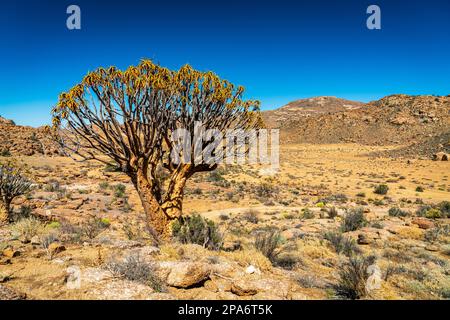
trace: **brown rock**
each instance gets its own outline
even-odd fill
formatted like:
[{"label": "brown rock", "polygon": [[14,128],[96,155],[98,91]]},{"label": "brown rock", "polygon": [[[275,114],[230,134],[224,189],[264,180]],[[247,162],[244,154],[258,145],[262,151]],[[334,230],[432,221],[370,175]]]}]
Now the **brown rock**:
[{"label": "brown rock", "polygon": [[234,282],[233,282],[231,286],[231,292],[239,296],[250,296],[254,295],[258,293],[258,291],[256,287],[253,282],[244,280],[238,280]]},{"label": "brown rock", "polygon": [[193,286],[198,285],[209,279],[211,271],[211,268],[207,264],[192,262],[163,262],[158,265],[159,272],[165,280],[168,286],[176,287],[181,288],[188,288]]},{"label": "brown rock", "polygon": [[13,290],[3,285],[0,285],[0,300],[22,300],[26,299],[26,295]]},{"label": "brown rock", "polygon": [[449,155],[447,153],[443,152],[439,152],[433,155],[433,160],[436,161],[449,161]]},{"label": "brown rock", "polygon": [[419,228],[424,229],[429,229],[433,227],[434,225],[435,224],[431,221],[425,218],[416,218],[412,220],[412,223],[418,225]]},{"label": "brown rock", "polygon": [[361,245],[367,245],[372,243],[373,241],[373,239],[366,236],[367,235],[362,234],[358,234],[358,236],[357,243]]},{"label": "brown rock", "polygon": [[62,244],[55,242],[54,242],[49,245],[48,250],[51,255],[53,255],[57,254],[66,250],[65,246],[62,245]]},{"label": "brown rock", "polygon": [[17,257],[20,255],[20,252],[11,248],[7,248],[5,249],[4,249],[2,253],[3,255],[4,256],[8,258],[12,258]]}]

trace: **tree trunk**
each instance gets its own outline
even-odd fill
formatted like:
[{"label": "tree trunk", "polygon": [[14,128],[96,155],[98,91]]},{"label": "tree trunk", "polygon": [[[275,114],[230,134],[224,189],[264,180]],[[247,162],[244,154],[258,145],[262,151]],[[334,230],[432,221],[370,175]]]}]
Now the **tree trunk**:
[{"label": "tree trunk", "polygon": [[10,207],[9,203],[0,200],[0,225],[8,224],[9,222],[10,217],[9,213],[10,211]]},{"label": "tree trunk", "polygon": [[172,174],[169,184],[166,196],[162,205],[162,208],[168,217],[172,219],[177,219],[181,217],[182,213],[182,205],[183,199],[184,189],[187,179],[192,175],[191,171],[192,167],[189,163],[177,171]]},{"label": "tree trunk", "polygon": [[156,233],[164,238],[170,236],[170,230],[169,225],[171,221],[162,209],[152,191],[152,186],[147,177],[145,170],[139,170],[135,176],[132,176],[132,180],[135,187],[138,193],[147,218],[147,221],[150,227],[152,227]]}]

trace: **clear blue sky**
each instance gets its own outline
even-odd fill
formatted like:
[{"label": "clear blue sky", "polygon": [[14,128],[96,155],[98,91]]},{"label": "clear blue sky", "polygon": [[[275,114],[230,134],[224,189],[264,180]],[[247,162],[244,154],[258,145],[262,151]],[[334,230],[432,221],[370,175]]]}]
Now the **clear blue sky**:
[{"label": "clear blue sky", "polygon": [[[168,68],[178,68],[186,62],[201,70],[212,70],[228,80],[247,87],[247,97],[261,99],[264,109],[276,108],[294,99],[320,95],[331,95],[368,102],[393,93],[448,95],[450,90],[450,0],[408,1],[395,0],[285,1],[242,0],[212,1],[137,1],[131,0],[113,1],[51,0],[31,1],[2,1],[0,8],[0,115],[14,120],[19,124],[38,126],[49,122],[51,105],[56,102],[59,93],[78,83],[87,72],[101,66],[115,65],[121,68],[137,63],[144,57],[153,59]],[[71,4],[79,4],[82,12],[82,31],[69,31],[66,27],[66,7]],[[379,4],[382,12],[382,30],[367,30],[366,25],[366,7],[371,4]]]}]

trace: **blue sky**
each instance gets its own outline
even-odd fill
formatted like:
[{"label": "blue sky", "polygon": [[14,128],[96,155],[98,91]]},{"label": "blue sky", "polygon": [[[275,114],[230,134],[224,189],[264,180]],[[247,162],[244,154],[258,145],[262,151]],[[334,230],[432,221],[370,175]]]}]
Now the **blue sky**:
[{"label": "blue sky", "polygon": [[[3,1],[0,10],[0,93],[0,115],[14,120],[19,124],[37,126],[49,123],[51,106],[55,103],[59,94],[79,82],[87,72],[101,66],[115,65],[121,68],[137,63],[143,58],[150,58],[169,68],[178,68],[186,62],[201,70],[212,70],[224,78],[247,87],[247,97],[262,100],[263,109],[277,108],[294,99],[322,95],[330,95],[367,102],[393,93],[450,95],[450,0],[413,1],[395,0],[288,1],[238,0],[216,1],[113,1],[51,0],[31,1]],[[66,7],[71,4],[79,4],[82,14],[82,30],[71,31],[66,28]],[[382,30],[368,30],[366,26],[366,9],[371,3],[381,6]]]}]

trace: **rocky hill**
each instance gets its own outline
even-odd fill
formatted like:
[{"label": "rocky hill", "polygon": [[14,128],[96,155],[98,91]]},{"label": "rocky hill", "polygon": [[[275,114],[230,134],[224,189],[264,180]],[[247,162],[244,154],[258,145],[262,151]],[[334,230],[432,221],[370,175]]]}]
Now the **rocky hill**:
[{"label": "rocky hill", "polygon": [[14,121],[6,119],[0,116],[0,156],[19,156],[23,155],[28,156],[37,154],[46,155],[58,155],[58,149],[48,137],[43,128],[36,128],[25,126],[20,126],[15,124]]},{"label": "rocky hill", "polygon": [[264,117],[266,124],[272,127],[277,127],[282,125],[288,121],[296,121],[306,117],[311,117],[323,114],[327,114],[339,112],[361,108],[365,103],[328,96],[321,96],[293,101],[278,109],[264,112]]},{"label": "rocky hill", "polygon": [[417,153],[421,155],[428,155],[434,152],[448,150],[450,143],[449,138],[450,126],[450,96],[422,96],[392,95],[369,103],[358,108],[351,108],[347,110],[323,113],[318,113],[313,116],[300,116],[287,118],[275,123],[272,116],[284,108],[273,111],[269,114],[264,115],[268,126],[280,128],[281,143],[333,143],[350,142],[371,145],[400,145],[404,150],[397,155]]}]

